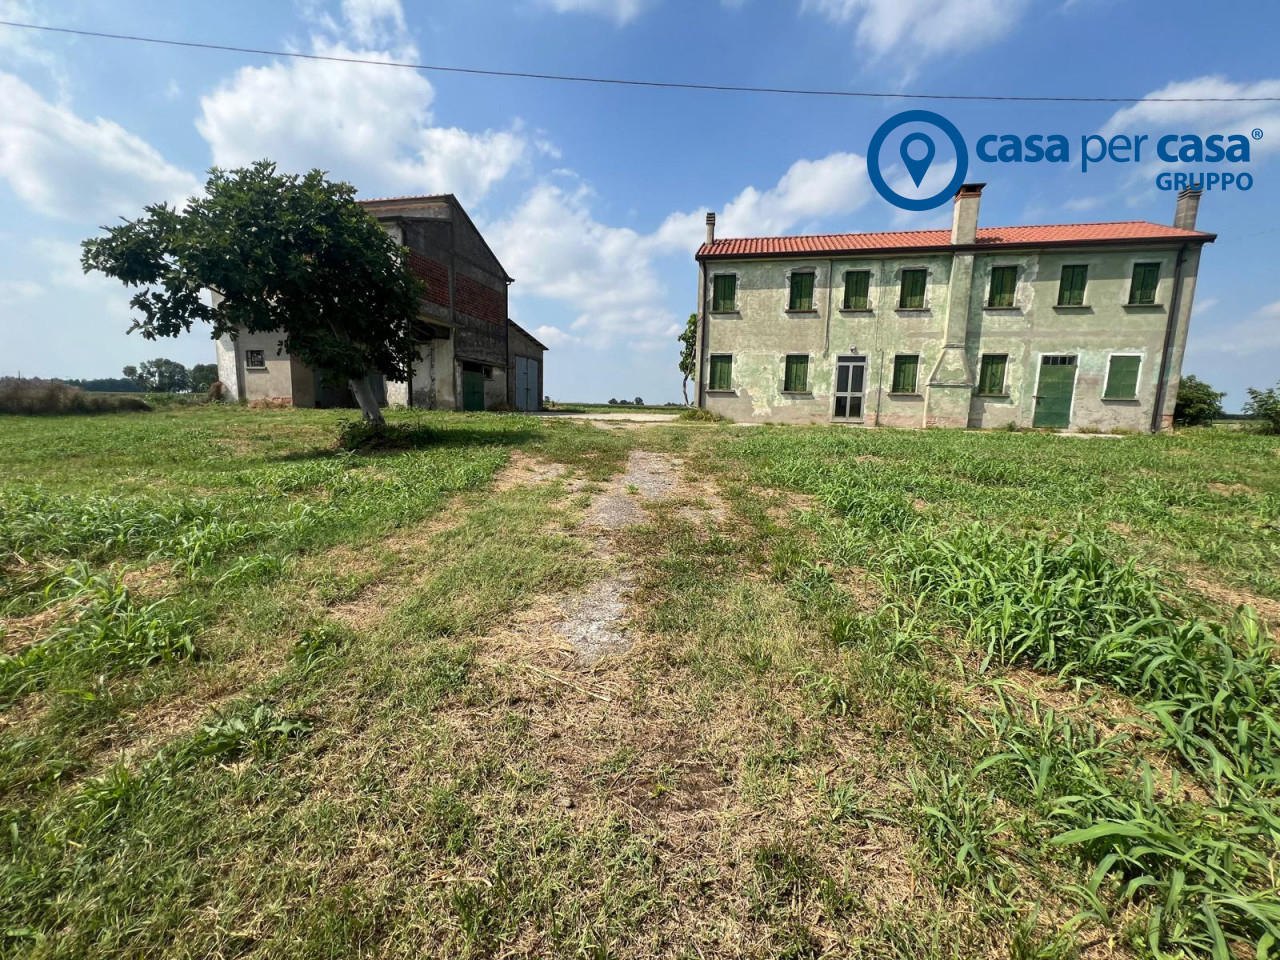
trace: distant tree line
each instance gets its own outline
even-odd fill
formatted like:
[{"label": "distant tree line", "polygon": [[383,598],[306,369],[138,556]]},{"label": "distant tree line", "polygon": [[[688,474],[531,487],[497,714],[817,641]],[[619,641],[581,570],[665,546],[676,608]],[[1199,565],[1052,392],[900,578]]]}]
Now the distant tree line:
[{"label": "distant tree line", "polygon": [[122,369],[123,377],[116,378],[62,379],[58,381],[88,392],[135,393],[206,393],[218,377],[216,364],[196,364],[188,368],[179,362],[163,358],[155,358],[136,365],[127,365]]}]

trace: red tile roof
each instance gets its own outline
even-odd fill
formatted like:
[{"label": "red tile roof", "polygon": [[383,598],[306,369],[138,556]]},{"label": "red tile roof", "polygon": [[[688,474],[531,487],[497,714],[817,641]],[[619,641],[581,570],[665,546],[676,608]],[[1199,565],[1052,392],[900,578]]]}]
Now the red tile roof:
[{"label": "red tile roof", "polygon": [[[720,239],[700,247],[697,258],[750,257],[952,249],[950,229],[912,231],[817,235],[809,236]],[[1212,242],[1217,235],[1142,221],[978,228],[975,247],[1030,247],[1048,245],[1085,245],[1136,242],[1165,242],[1185,240]]]}]

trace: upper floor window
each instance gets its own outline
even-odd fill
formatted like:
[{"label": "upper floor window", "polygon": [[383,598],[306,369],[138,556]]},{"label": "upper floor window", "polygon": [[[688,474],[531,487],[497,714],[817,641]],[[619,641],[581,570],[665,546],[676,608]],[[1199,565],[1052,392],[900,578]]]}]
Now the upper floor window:
[{"label": "upper floor window", "polygon": [[843,304],[843,310],[864,310],[869,309],[869,293],[870,271],[846,271],[845,276],[845,288]]},{"label": "upper floor window", "polygon": [[260,369],[266,367],[264,350],[245,350],[244,356],[246,368],[253,369]]},{"label": "upper floor window", "polygon": [[897,394],[915,394],[917,390],[917,383],[919,359],[919,355],[896,355],[894,361],[891,392]]},{"label": "upper floor window", "polygon": [[716,275],[713,279],[713,293],[712,308],[713,312],[733,312],[736,308],[736,275]]},{"label": "upper floor window", "polygon": [[807,376],[809,359],[808,355],[789,355],[785,358],[784,381],[783,392],[804,392],[808,390]]},{"label": "upper floor window", "polygon": [[1010,308],[1014,306],[1017,272],[1017,266],[1001,266],[992,268],[988,301],[988,306],[992,308]]},{"label": "upper floor window", "polygon": [[1062,269],[1058,299],[1058,306],[1082,306],[1084,302],[1084,295],[1088,269],[1087,265],[1065,265]]},{"label": "upper floor window", "polygon": [[899,308],[908,309],[922,309],[924,305],[927,271],[923,269],[902,270]]},{"label": "upper floor window", "polygon": [[714,354],[710,355],[708,389],[714,391],[727,391],[731,389],[732,355],[728,354]]},{"label": "upper floor window", "polygon": [[789,311],[812,311],[815,276],[813,272],[793,272],[790,277]]},{"label": "upper floor window", "polygon": [[1160,268],[1160,263],[1136,263],[1134,267],[1129,299],[1129,304],[1140,305],[1155,305],[1155,300]]}]

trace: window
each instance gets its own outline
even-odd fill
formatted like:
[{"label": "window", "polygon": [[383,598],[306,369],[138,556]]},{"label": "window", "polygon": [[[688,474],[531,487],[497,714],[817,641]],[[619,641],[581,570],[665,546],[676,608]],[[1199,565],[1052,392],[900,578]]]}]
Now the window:
[{"label": "window", "polygon": [[791,273],[790,280],[790,286],[789,311],[813,311],[814,273],[810,272]]},{"label": "window", "polygon": [[843,310],[869,310],[869,291],[870,271],[847,271],[845,275],[845,288],[843,304]]},{"label": "window", "polygon": [[784,391],[793,393],[806,392],[808,388],[807,375],[809,359],[808,355],[789,355],[785,357]]},{"label": "window", "polygon": [[262,369],[266,368],[264,350],[246,350],[244,355],[245,361],[245,367],[249,369]]},{"label": "window", "polygon": [[736,283],[737,277],[733,275],[716,275],[713,280],[713,295],[712,308],[713,312],[733,312],[736,308]]},{"label": "window", "polygon": [[1087,278],[1088,267],[1084,265],[1069,265],[1062,268],[1059,293],[1057,302],[1059,306],[1082,306],[1084,302],[1084,295]]},{"label": "window", "polygon": [[978,384],[978,394],[985,396],[1006,396],[1005,382],[1007,359],[1007,355],[996,355],[988,354],[981,357],[980,372]]},{"label": "window", "polygon": [[893,375],[891,392],[897,394],[916,394],[918,363],[919,359],[918,355],[897,355],[894,360]]},{"label": "window", "polygon": [[925,291],[927,271],[922,269],[902,270],[901,279],[901,287],[899,307],[905,309],[922,309],[924,305]]},{"label": "window", "polygon": [[732,355],[726,354],[710,355],[710,367],[708,389],[714,391],[727,391],[731,390]]},{"label": "window", "polygon": [[1109,363],[1109,367],[1104,395],[1104,399],[1136,399],[1137,395],[1138,376],[1142,357],[1135,355],[1111,355]]},{"label": "window", "polygon": [[1014,306],[1014,300],[1017,276],[1017,267],[1013,266],[993,267],[991,274],[988,303],[988,307],[995,308],[1010,308]]},{"label": "window", "polygon": [[1160,267],[1159,263],[1137,263],[1134,267],[1129,299],[1129,303],[1135,305],[1155,305],[1155,299]]}]

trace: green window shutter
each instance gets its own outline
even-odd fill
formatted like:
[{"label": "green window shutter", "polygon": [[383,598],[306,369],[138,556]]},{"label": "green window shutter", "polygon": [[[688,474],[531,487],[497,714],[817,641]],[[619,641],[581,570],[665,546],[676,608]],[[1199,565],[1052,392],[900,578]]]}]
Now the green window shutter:
[{"label": "green window shutter", "polygon": [[1111,356],[1106,388],[1104,397],[1108,399],[1135,399],[1137,395],[1138,376],[1141,360],[1139,356]]},{"label": "green window shutter", "polygon": [[731,389],[732,355],[711,355],[710,360],[710,371],[708,389],[726,391]]},{"label": "green window shutter", "polygon": [[988,306],[995,308],[1008,308],[1014,306],[1014,297],[1016,286],[1017,268],[1009,266],[993,267],[991,275]]},{"label": "green window shutter", "polygon": [[978,394],[992,396],[1003,396],[1005,392],[1005,379],[1007,359],[1006,355],[984,355],[981,359]]},{"label": "green window shutter", "polygon": [[1072,265],[1063,267],[1060,283],[1058,306],[1083,306],[1083,301],[1088,269],[1087,265]]},{"label": "green window shutter", "polygon": [[719,275],[714,278],[714,291],[712,308],[714,312],[729,312],[734,310],[736,306],[736,276],[730,275]]},{"label": "green window shutter", "polygon": [[847,310],[864,310],[869,308],[869,287],[870,273],[866,271],[850,271],[845,273],[845,292],[843,308]]},{"label": "green window shutter", "polygon": [[814,274],[810,272],[803,273],[792,273],[790,279],[790,289],[789,310],[796,311],[809,311],[813,309]]},{"label": "green window shutter", "polygon": [[907,309],[923,309],[927,271],[923,270],[902,270],[900,302],[900,307]]},{"label": "green window shutter", "polygon": [[1129,303],[1134,304],[1154,304],[1159,275],[1160,265],[1156,263],[1139,263],[1134,266]]},{"label": "green window shutter", "polygon": [[809,359],[807,355],[788,355],[785,359],[784,392],[804,392],[808,389],[807,380],[807,372]]},{"label": "green window shutter", "polygon": [[917,385],[918,355],[900,355],[895,357],[893,372],[892,393],[915,393]]}]

